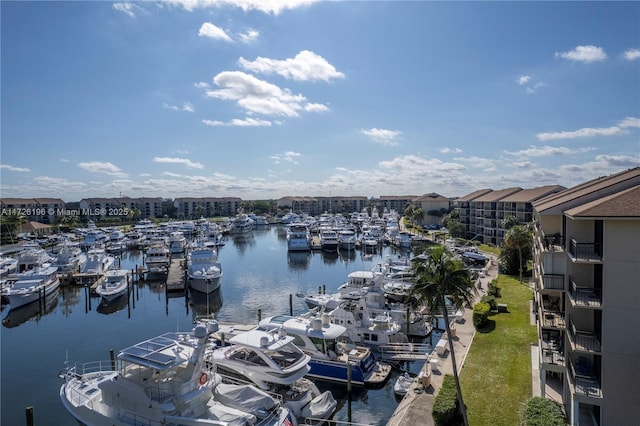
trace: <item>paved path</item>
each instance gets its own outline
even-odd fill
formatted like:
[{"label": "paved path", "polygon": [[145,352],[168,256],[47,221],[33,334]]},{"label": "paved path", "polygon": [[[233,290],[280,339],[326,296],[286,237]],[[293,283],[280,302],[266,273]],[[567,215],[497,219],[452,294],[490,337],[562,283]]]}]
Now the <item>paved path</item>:
[{"label": "paved path", "polygon": [[[430,363],[425,363],[421,371],[424,376],[430,374],[430,384],[423,392],[420,383],[414,383],[400,403],[386,426],[399,426],[412,425],[431,426],[435,424],[432,415],[432,410],[435,396],[441,387],[445,374],[453,374],[451,354],[448,350],[441,358],[434,354],[432,359],[438,359],[438,370],[431,369]],[[459,374],[463,374],[464,362],[471,344],[475,335],[475,328],[472,322],[472,309],[466,309],[460,322],[455,323],[456,330],[453,345]],[[485,277],[481,278],[482,288],[478,293],[477,300],[485,294],[489,283],[498,273],[497,261],[492,260],[488,267],[488,273]],[[447,338],[445,333],[442,338]]]}]

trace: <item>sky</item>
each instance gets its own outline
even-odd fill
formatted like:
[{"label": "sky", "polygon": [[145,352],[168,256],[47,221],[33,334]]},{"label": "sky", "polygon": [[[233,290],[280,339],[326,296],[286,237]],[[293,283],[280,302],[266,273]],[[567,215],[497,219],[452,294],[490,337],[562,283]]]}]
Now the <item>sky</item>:
[{"label": "sky", "polygon": [[51,197],[70,202],[92,197],[239,197],[246,200],[275,199],[286,196],[357,196],[422,195],[434,192],[447,197],[463,196],[479,189],[528,188],[556,184],[568,187],[640,165],[640,2],[524,2],[241,0],[175,0],[134,2],[80,1],[1,2],[1,115],[0,196],[26,198]]}]

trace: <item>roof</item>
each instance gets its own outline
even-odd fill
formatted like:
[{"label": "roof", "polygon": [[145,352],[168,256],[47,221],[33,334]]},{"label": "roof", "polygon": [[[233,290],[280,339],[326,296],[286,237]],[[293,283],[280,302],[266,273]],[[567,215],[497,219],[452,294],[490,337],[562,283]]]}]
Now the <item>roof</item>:
[{"label": "roof", "polygon": [[465,202],[474,200],[478,197],[492,191],[491,189],[480,189],[464,196],[462,196],[456,199],[457,202]]},{"label": "roof", "polygon": [[22,205],[37,204],[36,200],[35,199],[15,198],[2,198],[0,200],[3,205]]},{"label": "roof", "polygon": [[450,199],[439,194],[435,193],[428,193],[430,194],[425,194],[413,200],[414,201],[450,201]]},{"label": "roof", "polygon": [[539,213],[574,201],[579,202],[580,198],[599,193],[600,192],[606,192],[605,196],[614,191],[612,187],[623,185],[628,181],[630,185],[637,184],[640,180],[640,167],[626,170],[619,173],[603,177],[599,177],[555,194],[550,195],[534,202],[533,207]]},{"label": "roof", "polygon": [[530,189],[524,189],[521,191],[512,194],[500,200],[500,201],[505,202],[519,202],[530,203],[541,198],[551,194],[559,192],[566,189],[565,187],[558,185],[549,185]]},{"label": "roof", "polygon": [[573,218],[582,217],[594,217],[625,218],[634,217],[640,220],[640,184],[633,187],[611,195],[599,199],[568,210],[564,213],[568,216]]},{"label": "roof", "polygon": [[523,188],[515,187],[513,188],[508,188],[500,190],[491,191],[476,198],[471,201],[476,202],[496,202],[501,200],[507,196],[519,191],[522,191]]}]

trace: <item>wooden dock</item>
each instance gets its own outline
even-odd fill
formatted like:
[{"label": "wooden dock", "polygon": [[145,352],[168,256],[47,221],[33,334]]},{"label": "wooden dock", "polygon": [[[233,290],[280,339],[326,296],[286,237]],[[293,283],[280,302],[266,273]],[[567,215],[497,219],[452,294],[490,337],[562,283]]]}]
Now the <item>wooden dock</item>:
[{"label": "wooden dock", "polygon": [[320,250],[322,247],[321,241],[319,236],[317,235],[313,235],[311,239],[311,249],[314,250]]},{"label": "wooden dock", "polygon": [[172,259],[167,277],[166,286],[166,291],[184,291],[186,284],[185,270],[184,265],[185,260],[181,259]]}]

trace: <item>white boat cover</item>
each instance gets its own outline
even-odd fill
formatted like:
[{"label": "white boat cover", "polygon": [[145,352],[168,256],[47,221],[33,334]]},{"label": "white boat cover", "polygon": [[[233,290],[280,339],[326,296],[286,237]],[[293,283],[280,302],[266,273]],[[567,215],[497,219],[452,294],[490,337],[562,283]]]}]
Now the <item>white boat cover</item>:
[{"label": "white boat cover", "polygon": [[265,417],[276,405],[276,401],[267,393],[251,385],[237,385],[220,383],[213,388],[214,399],[224,405],[238,409],[255,415],[260,418]]},{"label": "white boat cover", "polygon": [[337,403],[330,391],[326,391],[316,397],[302,409],[302,418],[327,419],[334,411],[336,409]]},{"label": "white boat cover", "polygon": [[[229,426],[245,426],[249,424],[255,424],[257,420],[256,416],[218,403],[214,403],[208,407],[208,413],[216,420],[223,422]],[[177,424],[181,424],[179,421]]]}]

